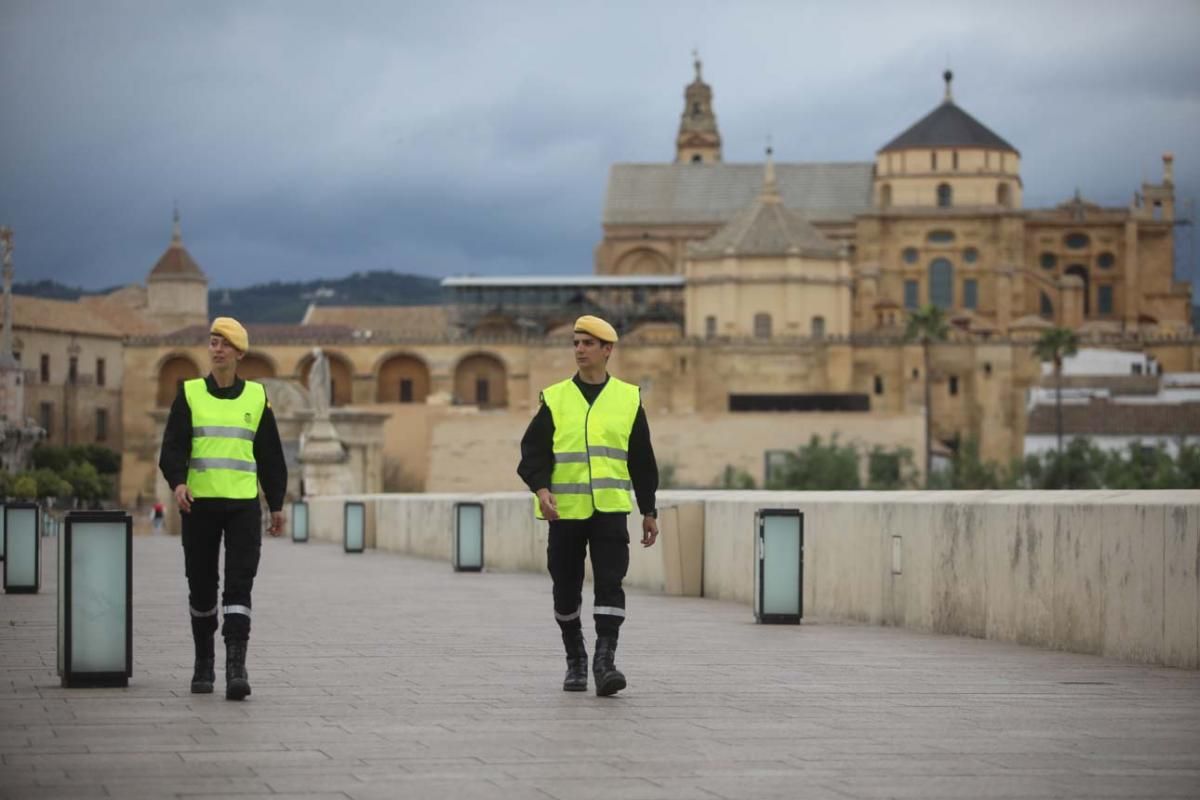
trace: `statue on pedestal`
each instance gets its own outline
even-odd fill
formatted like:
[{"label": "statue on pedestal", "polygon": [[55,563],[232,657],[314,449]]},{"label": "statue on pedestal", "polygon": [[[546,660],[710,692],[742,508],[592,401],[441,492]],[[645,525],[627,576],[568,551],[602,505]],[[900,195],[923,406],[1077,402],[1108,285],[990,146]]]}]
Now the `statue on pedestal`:
[{"label": "statue on pedestal", "polygon": [[309,403],[312,417],[301,436],[299,459],[303,467],[305,495],[342,494],[352,492],[352,476],[347,460],[347,452],[330,418],[331,377],[328,359],[319,347],[313,347],[313,360],[308,377]]}]

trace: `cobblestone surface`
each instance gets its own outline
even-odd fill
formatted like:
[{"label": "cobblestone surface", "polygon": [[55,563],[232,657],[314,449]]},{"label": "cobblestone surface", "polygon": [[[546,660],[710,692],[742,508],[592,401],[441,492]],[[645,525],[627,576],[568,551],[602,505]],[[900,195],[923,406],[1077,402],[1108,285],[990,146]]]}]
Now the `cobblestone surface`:
[{"label": "cobblestone surface", "polygon": [[61,689],[56,673],[54,547],[48,547],[44,586],[40,595],[0,595],[0,798],[269,796],[315,798],[528,798],[653,800],[659,798],[1155,798],[1200,796],[1200,673],[1129,665],[1100,658],[883,628],[830,625],[759,626],[746,607],[712,601],[631,593],[617,661],[629,678],[629,688],[612,699],[560,691],[563,664],[546,575],[453,573],[447,564],[373,552],[349,556],[333,545],[265,542],[248,665],[254,694],[242,704],[223,699],[222,650],[218,644],[218,692],[208,696],[189,695],[191,649],[181,551],[177,538],[135,537],[134,672],[129,689]]}]

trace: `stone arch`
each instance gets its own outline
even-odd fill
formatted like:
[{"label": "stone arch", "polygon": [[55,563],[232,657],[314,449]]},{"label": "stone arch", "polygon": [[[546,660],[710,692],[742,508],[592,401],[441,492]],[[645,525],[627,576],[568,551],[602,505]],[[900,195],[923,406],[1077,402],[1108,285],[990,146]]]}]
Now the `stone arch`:
[{"label": "stone arch", "polygon": [[647,275],[671,274],[672,270],[670,263],[666,256],[656,250],[645,247],[639,247],[621,256],[617,263],[616,273],[624,275],[639,274]]},{"label": "stone arch", "polygon": [[1090,300],[1091,288],[1089,272],[1087,268],[1080,264],[1072,264],[1064,270],[1064,275],[1074,275],[1081,279],[1083,283],[1083,294],[1084,316],[1090,315]]},{"label": "stone arch", "polygon": [[178,353],[173,353],[163,358],[158,367],[156,406],[160,408],[167,408],[171,406],[183,381],[195,378],[201,377],[200,367],[190,356]]},{"label": "stone arch", "polygon": [[239,361],[237,372],[238,376],[246,380],[258,380],[262,378],[275,378],[277,373],[275,361],[260,351],[250,351]]},{"label": "stone arch", "polygon": [[[335,351],[323,350],[329,363],[330,381],[330,407],[336,407],[348,405],[353,402],[353,366],[346,356]],[[296,374],[300,383],[307,388],[309,373],[315,358],[311,352],[297,363]]]},{"label": "stone arch", "polygon": [[483,408],[507,407],[507,370],[503,361],[496,355],[484,352],[476,352],[463,357],[456,366],[454,372],[454,394],[455,402],[468,405],[477,405]]},{"label": "stone arch", "polygon": [[376,403],[425,403],[431,386],[430,373],[427,363],[418,356],[405,352],[388,354],[380,363],[376,371]]}]

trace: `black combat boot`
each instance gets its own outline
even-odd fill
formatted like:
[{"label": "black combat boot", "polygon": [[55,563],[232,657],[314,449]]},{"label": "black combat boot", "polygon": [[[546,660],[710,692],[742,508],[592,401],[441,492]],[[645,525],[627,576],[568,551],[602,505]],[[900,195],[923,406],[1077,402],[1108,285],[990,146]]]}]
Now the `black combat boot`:
[{"label": "black combat boot", "polygon": [[570,632],[563,631],[562,637],[566,652],[567,669],[563,684],[563,691],[578,692],[586,691],[588,679],[588,657],[582,630]]},{"label": "black combat boot", "polygon": [[193,635],[195,651],[194,671],[191,681],[191,693],[206,694],[213,692],[215,679],[214,664],[214,643],[212,631],[197,630],[197,626],[193,623]]},{"label": "black combat boot", "polygon": [[593,664],[593,668],[597,696],[610,696],[627,687],[625,677],[614,665],[615,652],[617,645],[617,638],[609,636],[601,636],[597,638]]},{"label": "black combat boot", "polygon": [[247,646],[247,641],[240,641],[226,640],[226,698],[230,700],[241,700],[251,694],[251,688],[248,682],[248,676],[245,665]]}]

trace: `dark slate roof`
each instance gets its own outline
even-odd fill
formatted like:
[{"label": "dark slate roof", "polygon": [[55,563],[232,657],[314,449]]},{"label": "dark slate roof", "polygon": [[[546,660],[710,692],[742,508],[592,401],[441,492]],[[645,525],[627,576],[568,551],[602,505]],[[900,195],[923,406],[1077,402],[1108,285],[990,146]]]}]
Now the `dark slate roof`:
[{"label": "dark slate roof", "polygon": [[916,148],[943,147],[977,147],[1018,152],[1014,147],[958,106],[951,100],[946,100],[926,116],[881,148],[879,152],[883,152]]},{"label": "dark slate roof", "polygon": [[[762,164],[614,164],[610,171],[603,220],[604,224],[687,224],[724,223],[753,202],[760,192],[764,169]],[[871,208],[873,163],[868,162],[845,162],[841,163],[776,163],[777,182],[785,205],[815,221],[848,219]]]}]

